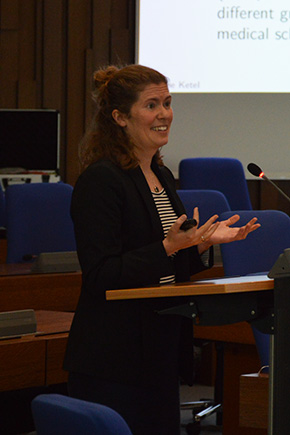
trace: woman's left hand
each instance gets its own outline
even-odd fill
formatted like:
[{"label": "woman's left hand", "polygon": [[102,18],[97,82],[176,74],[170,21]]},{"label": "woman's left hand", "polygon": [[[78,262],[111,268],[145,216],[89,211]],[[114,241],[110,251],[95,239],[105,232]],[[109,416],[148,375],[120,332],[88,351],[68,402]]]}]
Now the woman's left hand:
[{"label": "woman's left hand", "polygon": [[248,235],[250,233],[254,231],[260,227],[260,223],[257,223],[257,218],[252,219],[245,225],[241,227],[230,227],[233,225],[241,218],[237,214],[224,221],[221,221],[219,225],[215,231],[206,241],[211,245],[226,243],[245,239]]}]

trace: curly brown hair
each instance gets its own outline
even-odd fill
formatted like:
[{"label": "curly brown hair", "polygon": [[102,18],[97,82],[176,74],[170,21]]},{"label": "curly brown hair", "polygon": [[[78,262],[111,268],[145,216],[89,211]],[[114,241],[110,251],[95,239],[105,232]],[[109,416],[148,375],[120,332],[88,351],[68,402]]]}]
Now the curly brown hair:
[{"label": "curly brown hair", "polygon": [[[128,169],[138,166],[138,160],[135,154],[135,145],[127,135],[125,130],[116,123],[112,116],[112,112],[116,109],[125,115],[130,116],[130,111],[133,104],[138,100],[139,94],[147,85],[154,84],[167,83],[166,77],[157,71],[148,67],[134,64],[120,68],[113,66],[97,70],[94,74],[94,79],[95,89],[93,93],[93,99],[96,105],[96,110],[89,128],[82,139],[80,146],[80,157],[81,165],[83,170],[90,164],[102,158],[107,158],[123,168]],[[156,154],[157,161],[161,166],[163,163],[159,151]]]}]

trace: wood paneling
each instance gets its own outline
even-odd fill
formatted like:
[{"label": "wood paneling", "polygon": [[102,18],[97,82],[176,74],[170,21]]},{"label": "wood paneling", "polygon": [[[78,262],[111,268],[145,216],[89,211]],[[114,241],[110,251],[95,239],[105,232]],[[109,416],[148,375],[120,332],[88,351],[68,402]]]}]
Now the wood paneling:
[{"label": "wood paneling", "polygon": [[78,144],[83,134],[85,125],[85,81],[86,77],[85,64],[85,57],[88,40],[87,35],[87,29],[90,28],[90,18],[87,12],[90,11],[91,3],[89,0],[73,0],[69,2],[68,13],[68,40],[67,63],[67,133],[66,137],[67,147],[67,181],[72,184],[77,177],[79,172],[78,159]]},{"label": "wood paneling", "polygon": [[[254,210],[265,210],[270,209],[279,210],[284,212],[290,216],[290,202],[280,193],[268,182],[265,180],[256,179],[258,180],[248,180],[248,186],[251,200],[252,204]],[[272,180],[284,193],[290,197],[290,180]]]},{"label": "wood paneling", "polygon": [[[110,61],[110,40],[111,18],[111,1],[93,0],[92,19],[92,48],[94,53],[93,64],[94,70],[98,66],[102,66],[107,65]],[[122,3],[124,4],[124,0]]]},{"label": "wood paneling", "polygon": [[16,30],[18,27],[18,18],[19,14],[18,5],[18,0],[1,0],[0,5],[0,22],[1,30],[12,30],[12,29]]},{"label": "wood paneling", "polygon": [[18,51],[16,59],[18,59],[18,79],[24,81],[35,81],[35,69],[36,55],[35,48],[37,35],[35,31],[36,27],[35,0],[27,0],[24,2],[18,1],[19,7],[19,25],[18,29],[19,43]]},{"label": "wood paneling", "polygon": [[43,105],[45,108],[62,110],[64,102],[62,92],[65,87],[65,58],[63,55],[63,51],[66,44],[65,33],[65,12],[62,6],[62,2],[58,0],[45,0],[44,4],[43,21]]},{"label": "wood paneling", "polygon": [[46,108],[59,110],[61,114],[61,165],[60,172],[64,181],[74,184],[79,174],[78,153],[78,145],[92,112],[91,108],[92,72],[99,67],[115,62],[124,64],[134,62],[134,0],[0,0],[0,108]]}]

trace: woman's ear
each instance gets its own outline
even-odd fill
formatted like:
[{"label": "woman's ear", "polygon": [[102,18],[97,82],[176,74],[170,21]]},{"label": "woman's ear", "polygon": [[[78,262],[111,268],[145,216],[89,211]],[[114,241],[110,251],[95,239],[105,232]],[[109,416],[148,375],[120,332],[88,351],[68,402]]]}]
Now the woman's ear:
[{"label": "woman's ear", "polygon": [[126,119],[127,119],[126,115],[125,115],[118,110],[116,109],[114,109],[112,113],[112,116],[115,121],[118,125],[122,127],[126,127],[127,125]]}]

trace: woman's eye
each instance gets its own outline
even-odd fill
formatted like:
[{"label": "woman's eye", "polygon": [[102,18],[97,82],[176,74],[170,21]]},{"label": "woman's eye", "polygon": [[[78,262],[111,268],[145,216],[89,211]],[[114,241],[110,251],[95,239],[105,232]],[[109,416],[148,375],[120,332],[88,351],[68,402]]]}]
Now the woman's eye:
[{"label": "woman's eye", "polygon": [[146,106],[150,109],[154,109],[155,107],[155,103],[150,103]]},{"label": "woman's eye", "polygon": [[167,103],[166,101],[164,105],[165,107],[166,108],[170,108],[171,106],[171,101],[167,101]]}]

